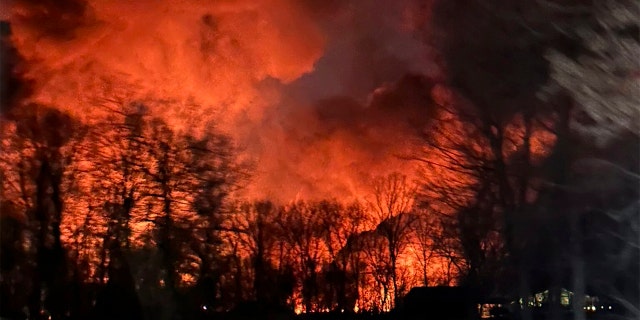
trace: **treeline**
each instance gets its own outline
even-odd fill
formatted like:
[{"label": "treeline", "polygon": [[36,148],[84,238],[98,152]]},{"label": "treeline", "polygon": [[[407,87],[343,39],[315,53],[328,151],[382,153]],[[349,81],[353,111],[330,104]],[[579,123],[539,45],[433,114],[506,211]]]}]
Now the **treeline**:
[{"label": "treeline", "polygon": [[244,201],[233,194],[246,181],[251,169],[237,160],[232,140],[212,128],[196,137],[176,132],[165,123],[152,117],[142,103],[128,102],[109,105],[104,118],[88,125],[56,109],[31,104],[4,115],[2,129],[2,261],[2,314],[9,317],[98,318],[195,318],[220,313],[249,312],[249,318],[267,313],[320,312],[383,312],[401,305],[403,295],[414,286],[459,284],[475,288],[485,296],[525,297],[546,289],[557,295],[563,286],[581,295],[597,293],[627,303],[624,307],[633,312],[637,278],[637,208],[633,203],[637,187],[631,158],[610,159],[613,151],[625,157],[636,140],[623,137],[630,149],[611,149],[599,154],[585,145],[567,145],[571,136],[565,122],[542,122],[548,115],[516,116],[502,127],[443,107],[438,111],[449,119],[432,121],[423,151],[415,154],[423,174],[418,182],[396,173],[370,180],[371,194],[359,202],[344,203],[333,199],[278,204],[270,201]]},{"label": "treeline", "polygon": [[[0,166],[1,244],[0,311],[5,317],[56,318],[192,318],[212,312],[239,311],[262,315],[269,312],[387,310],[399,305],[403,294],[415,285],[458,284],[472,287],[485,296],[525,297],[548,289],[551,302],[560,300],[561,287],[572,291],[573,316],[583,315],[585,294],[608,298],[631,319],[640,316],[639,147],[637,77],[638,28],[637,3],[609,0],[593,6],[563,7],[546,2],[436,1],[432,24],[437,30],[429,40],[445,61],[448,82],[432,89],[428,122],[418,130],[416,153],[405,156],[417,164],[420,174],[416,182],[396,173],[370,181],[372,193],[361,202],[345,203],[331,199],[277,204],[270,201],[244,201],[233,196],[250,174],[250,166],[238,162],[232,140],[212,127],[194,136],[153,117],[144,104],[133,101],[112,101],[102,106],[104,115],[84,122],[55,108],[36,105],[18,105],[2,115]],[[560,318],[563,312],[559,303],[551,305],[551,318]],[[531,319],[530,308],[522,308],[522,319]]]},{"label": "treeline", "polygon": [[[15,110],[3,118],[2,135],[2,275],[3,313],[25,313],[32,317],[44,313],[60,316],[71,315],[85,317],[102,303],[108,303],[101,309],[107,312],[125,309],[137,300],[163,305],[158,296],[175,297],[182,282],[179,276],[183,270],[193,268],[193,259],[199,260],[199,281],[205,282],[219,249],[217,243],[219,236],[213,232],[220,224],[219,220],[224,201],[242,175],[242,171],[237,168],[230,140],[212,130],[197,137],[176,134],[164,123],[147,115],[143,105],[132,103],[110,111],[108,116],[96,124],[81,123],[63,112],[38,105],[31,105]],[[149,283],[166,289],[157,291],[149,290]],[[154,308],[145,302],[136,307]]]},{"label": "treeline", "polygon": [[[248,167],[237,161],[234,147],[229,138],[212,128],[196,137],[175,132],[164,122],[151,116],[144,105],[136,102],[106,104],[106,116],[93,123],[83,123],[59,110],[38,105],[25,106],[4,115],[2,129],[2,314],[9,316],[85,318],[89,317],[170,318],[180,315],[184,317],[232,310],[253,301],[260,306],[276,306],[296,312],[359,310],[382,311],[391,309],[396,301],[415,284],[451,284],[459,273],[448,266],[430,267],[438,259],[429,251],[433,243],[424,237],[435,230],[431,215],[415,207],[417,192],[415,184],[398,173],[372,181],[374,191],[367,202],[342,203],[336,200],[300,201],[280,206],[269,201],[243,201],[232,195],[248,176]],[[413,269],[417,261],[422,266],[417,274]]]}]

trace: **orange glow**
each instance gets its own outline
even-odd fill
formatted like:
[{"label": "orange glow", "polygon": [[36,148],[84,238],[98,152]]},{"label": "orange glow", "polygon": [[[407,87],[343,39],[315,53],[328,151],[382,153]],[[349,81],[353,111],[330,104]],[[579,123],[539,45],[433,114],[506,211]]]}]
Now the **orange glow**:
[{"label": "orange glow", "polygon": [[[232,191],[231,200],[270,199],[287,211],[300,200],[336,199],[342,205],[353,202],[366,205],[371,199],[374,178],[398,172],[410,181],[462,190],[443,200],[434,188],[419,191],[430,200],[428,214],[451,213],[476,197],[469,186],[478,181],[470,174],[456,172],[448,167],[452,162],[467,163],[464,152],[439,149],[419,137],[433,115],[442,118],[429,135],[440,148],[462,145],[489,159],[492,152],[483,139],[469,139],[474,129],[456,115],[437,108],[462,104],[448,86],[430,83],[440,76],[439,69],[421,61],[414,68],[430,76],[407,77],[418,97],[394,97],[395,91],[403,92],[401,83],[375,83],[366,99],[338,100],[318,106],[292,98],[284,88],[312,74],[329,46],[326,23],[318,20],[316,13],[295,0],[163,1],[141,0],[132,1],[104,0],[89,2],[77,24],[63,33],[38,26],[40,17],[30,1],[15,1],[3,8],[2,18],[11,21],[13,43],[27,62],[26,77],[34,80],[34,94],[24,104],[37,103],[66,111],[90,127],[112,120],[116,109],[141,102],[151,115],[165,121],[172,130],[200,137],[213,127],[232,137],[241,159],[254,164],[251,178],[241,191]],[[165,204],[156,197],[145,197],[133,186],[148,183],[149,176],[123,173],[120,167],[82,160],[98,153],[116,161],[125,158],[121,135],[99,132],[100,145],[90,140],[78,142],[78,159],[65,173],[73,191],[65,194],[61,238],[65,246],[74,250],[91,266],[87,278],[97,278],[102,253],[91,248],[104,247],[114,205],[125,202],[114,190],[126,190],[140,199],[130,210],[131,233],[125,237],[133,248],[154,247],[153,232]],[[317,264],[310,268],[314,274],[324,272],[351,240],[375,231],[383,220],[366,207],[362,214],[335,228],[349,236],[317,235],[299,242],[278,240],[265,253],[264,261],[280,268],[283,260],[302,267],[304,254],[311,255]],[[458,271],[443,256],[430,259],[424,275],[420,259],[427,246],[412,234],[398,256],[398,277],[404,291],[414,286],[453,284]],[[341,263],[353,268],[351,259],[363,269],[353,310],[392,310],[394,293],[375,265],[387,263],[386,256],[370,256],[360,247]],[[259,212],[233,207],[223,227],[240,232],[221,232],[221,249],[216,254],[238,257],[237,264],[248,270],[258,245],[252,236]],[[175,190],[170,198],[174,222],[192,229],[208,224],[206,219],[193,214],[194,195],[188,190]],[[16,163],[35,154],[34,146],[12,145],[16,127],[2,126],[2,161]],[[533,161],[541,161],[548,153],[556,138],[540,125],[532,128],[530,147]],[[505,144],[504,155],[508,158],[522,150],[524,126],[521,117],[514,117],[504,134],[514,142]],[[198,282],[199,260],[192,247],[187,261],[181,261],[179,282],[187,287]],[[318,301],[312,301],[310,311],[303,304],[302,281],[298,279],[288,301],[296,313],[325,311]],[[409,7],[401,10],[401,24],[394,27],[408,34],[422,18]],[[297,226],[317,218],[318,225],[332,217],[314,218],[315,212],[305,211]],[[268,223],[284,223],[282,212],[275,210]],[[409,206],[386,217],[417,210],[413,197]],[[149,163],[150,171],[157,170],[147,153],[137,160]],[[340,13],[338,19],[348,19],[350,14]],[[19,173],[7,172],[16,181]]]},{"label": "orange glow", "polygon": [[[234,137],[248,158],[255,159],[257,166],[253,181],[245,193],[257,198],[278,196],[283,202],[296,197],[309,198],[348,195],[358,199],[366,192],[363,183],[371,173],[382,174],[398,171],[412,176],[412,167],[394,156],[407,153],[407,145],[400,145],[401,138],[389,145],[389,138],[398,132],[397,128],[368,131],[372,138],[380,143],[379,155],[372,159],[372,151],[357,146],[352,135],[338,132],[312,145],[290,139],[291,132],[271,123],[275,106],[282,101],[282,92],[269,82],[290,83],[313,71],[326,46],[326,36],[308,9],[291,0],[248,1],[244,0],[204,3],[198,1],[158,2],[148,0],[129,2],[102,0],[89,3],[82,17],[67,35],[49,34],[40,27],[29,5],[19,2],[11,3],[4,14],[12,23],[13,39],[17,48],[29,63],[26,76],[35,80],[36,88],[31,100],[60,108],[89,123],[99,122],[105,114],[105,100],[144,101],[155,116],[161,117],[178,130],[199,132],[201,128],[214,124]],[[307,118],[284,120],[298,122],[312,128],[318,119]],[[287,106],[294,110],[304,110],[306,106]]]},{"label": "orange glow", "polygon": [[[354,134],[351,130],[358,124],[331,132],[322,137],[313,129],[323,126],[322,120],[309,113],[309,107],[288,101],[285,110],[295,110],[288,119],[278,115],[277,105],[286,102],[278,85],[291,83],[312,72],[326,50],[327,36],[310,9],[290,0],[204,2],[198,1],[163,2],[102,0],[90,2],[69,32],[62,34],[41,27],[28,3],[9,2],[2,16],[11,22],[14,44],[28,63],[26,76],[35,80],[36,87],[31,100],[60,108],[89,123],[101,121],[106,112],[104,100],[144,101],[154,115],[162,118],[178,130],[197,132],[213,124],[234,137],[247,158],[256,162],[255,174],[244,195],[255,198],[277,198],[282,201],[300,198],[322,198],[333,197],[361,199],[368,193],[367,184],[371,176],[399,172],[414,178],[415,164],[397,158],[416,153],[415,136],[402,125],[371,126]],[[408,33],[428,18],[429,8],[423,12],[406,3],[400,11],[396,29]],[[436,85],[428,96],[438,105],[459,103],[445,86]],[[553,137],[542,129],[535,129],[532,148],[535,154],[543,154]],[[386,83],[371,92],[372,98],[390,88]],[[428,174],[441,178],[444,172]],[[512,132],[519,125],[515,119]]]}]

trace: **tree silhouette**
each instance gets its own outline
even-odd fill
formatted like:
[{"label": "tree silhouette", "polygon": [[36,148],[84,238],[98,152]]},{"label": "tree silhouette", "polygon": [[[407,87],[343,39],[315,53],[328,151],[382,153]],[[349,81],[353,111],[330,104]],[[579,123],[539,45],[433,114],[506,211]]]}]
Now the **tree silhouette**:
[{"label": "tree silhouette", "polygon": [[14,110],[6,116],[5,127],[3,139],[8,152],[4,153],[3,174],[8,188],[13,194],[4,192],[3,196],[7,197],[4,202],[23,212],[27,222],[32,245],[34,266],[28,303],[28,312],[33,318],[49,314],[60,316],[68,312],[70,307],[67,297],[70,293],[66,290],[69,268],[66,254],[61,237],[65,194],[70,186],[65,183],[65,175],[69,174],[68,169],[73,158],[75,144],[84,132],[82,126],[67,114],[41,105],[31,104]]},{"label": "tree silhouette", "polygon": [[379,177],[374,180],[373,185],[373,199],[369,201],[374,219],[376,224],[376,232],[385,239],[387,247],[387,251],[393,296],[393,305],[397,304],[402,294],[399,290],[397,273],[398,269],[397,263],[400,255],[404,253],[406,247],[410,242],[409,237],[417,219],[413,206],[417,192],[417,186],[407,181],[407,177],[397,173],[393,173],[385,177]]}]

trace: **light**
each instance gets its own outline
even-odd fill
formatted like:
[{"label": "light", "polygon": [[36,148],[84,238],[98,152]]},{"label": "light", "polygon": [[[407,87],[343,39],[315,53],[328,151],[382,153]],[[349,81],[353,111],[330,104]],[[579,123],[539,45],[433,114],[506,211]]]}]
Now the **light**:
[{"label": "light", "polygon": [[204,309],[204,311],[208,310],[207,306],[206,305],[202,305],[201,307],[203,311]]},{"label": "light", "polygon": [[608,309],[611,310],[612,308],[612,306],[609,306]]}]

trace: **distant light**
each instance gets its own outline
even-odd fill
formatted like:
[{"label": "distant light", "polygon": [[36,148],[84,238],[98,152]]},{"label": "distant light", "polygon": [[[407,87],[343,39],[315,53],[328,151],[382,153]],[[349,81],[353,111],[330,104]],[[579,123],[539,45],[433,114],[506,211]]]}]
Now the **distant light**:
[{"label": "distant light", "polygon": [[612,308],[612,306],[609,306],[608,309],[611,310]]},{"label": "distant light", "polygon": [[601,306],[601,309],[604,309],[604,306]]},{"label": "distant light", "polygon": [[344,313],[344,309],[341,309],[341,313]]},{"label": "distant light", "polygon": [[201,309],[202,307],[202,310],[206,311],[208,309],[206,305],[202,305]]}]

